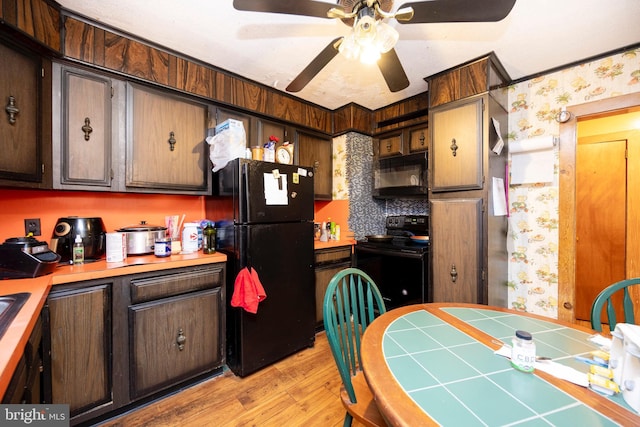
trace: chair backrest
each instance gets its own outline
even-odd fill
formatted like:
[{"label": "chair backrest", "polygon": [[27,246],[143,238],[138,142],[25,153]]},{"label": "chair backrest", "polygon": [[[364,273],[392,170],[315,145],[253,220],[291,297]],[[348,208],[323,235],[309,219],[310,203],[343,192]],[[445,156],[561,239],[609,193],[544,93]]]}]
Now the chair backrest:
[{"label": "chair backrest", "polygon": [[616,315],[614,305],[612,301],[612,296],[617,292],[622,290],[622,302],[624,317],[624,322],[634,324],[635,320],[633,303],[629,291],[629,287],[635,285],[640,284],[640,278],[635,278],[620,281],[608,286],[600,292],[592,304],[591,313],[591,324],[593,329],[602,332],[602,310],[606,302],[606,310],[610,331],[614,330],[617,323]]},{"label": "chair backrest", "polygon": [[348,268],[339,272],[331,279],[325,294],[323,306],[324,325],[329,344],[345,388],[352,402],[356,403],[356,398],[351,381],[351,376],[361,369],[361,361],[360,352],[362,335],[370,323],[378,316],[387,312],[381,295],[374,281],[364,272],[355,268]]}]

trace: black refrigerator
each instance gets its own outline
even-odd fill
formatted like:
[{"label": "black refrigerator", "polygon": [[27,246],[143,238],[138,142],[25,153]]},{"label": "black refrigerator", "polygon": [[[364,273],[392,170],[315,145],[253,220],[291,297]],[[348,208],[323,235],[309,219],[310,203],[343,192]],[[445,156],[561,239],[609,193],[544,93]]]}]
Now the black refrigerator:
[{"label": "black refrigerator", "polygon": [[[314,189],[313,168],[244,159],[234,159],[214,175],[217,195],[231,197],[231,203],[225,203],[229,210],[222,221],[217,222],[217,247],[228,256],[226,297],[227,365],[236,375],[243,377],[252,373],[302,349],[313,346],[315,338],[315,290],[314,261]],[[253,314],[231,304],[236,276],[245,267],[255,268],[267,298],[259,303],[257,313]]]}]

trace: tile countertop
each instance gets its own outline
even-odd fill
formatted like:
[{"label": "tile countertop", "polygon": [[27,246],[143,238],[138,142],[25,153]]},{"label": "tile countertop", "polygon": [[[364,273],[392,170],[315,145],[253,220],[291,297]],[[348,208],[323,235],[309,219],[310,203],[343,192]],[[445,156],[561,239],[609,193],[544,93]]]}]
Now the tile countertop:
[{"label": "tile countertop", "polygon": [[226,255],[219,253],[208,255],[199,252],[193,254],[175,255],[165,258],[159,258],[152,255],[128,257],[124,262],[114,263],[107,263],[103,260],[79,265],[60,265],[53,274],[43,276],[31,279],[13,279],[0,281],[0,295],[6,295],[24,292],[32,293],[0,340],[0,397],[4,395],[21,356],[52,286],[60,284],[153,271],[208,264],[226,261]]}]

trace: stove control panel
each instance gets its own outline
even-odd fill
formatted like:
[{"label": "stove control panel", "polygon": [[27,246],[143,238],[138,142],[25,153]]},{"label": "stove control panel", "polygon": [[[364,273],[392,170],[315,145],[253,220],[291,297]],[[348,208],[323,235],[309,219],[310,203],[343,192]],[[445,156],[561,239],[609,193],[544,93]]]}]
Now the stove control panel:
[{"label": "stove control panel", "polygon": [[387,230],[398,230],[409,231],[421,235],[426,235],[429,231],[429,215],[397,215],[395,216],[390,216],[386,217],[386,224]]}]

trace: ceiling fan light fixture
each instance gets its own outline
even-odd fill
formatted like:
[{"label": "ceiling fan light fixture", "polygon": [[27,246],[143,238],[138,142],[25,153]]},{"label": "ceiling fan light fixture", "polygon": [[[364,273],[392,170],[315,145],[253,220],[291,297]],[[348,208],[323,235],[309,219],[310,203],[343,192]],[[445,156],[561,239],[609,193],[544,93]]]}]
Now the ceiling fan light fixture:
[{"label": "ceiling fan light fixture", "polygon": [[381,54],[378,48],[375,44],[369,44],[361,48],[360,55],[360,62],[364,64],[373,64],[377,62],[380,58]]},{"label": "ceiling fan light fixture", "polygon": [[393,27],[381,21],[377,23],[376,37],[375,42],[378,47],[379,53],[385,53],[391,50],[396,44],[399,38],[399,34]]},{"label": "ceiling fan light fixture", "polygon": [[354,60],[359,58],[360,54],[360,46],[356,40],[352,31],[348,36],[344,37],[344,38],[338,49],[341,54],[346,58],[350,60]]}]

